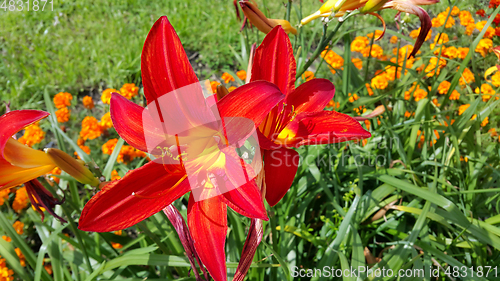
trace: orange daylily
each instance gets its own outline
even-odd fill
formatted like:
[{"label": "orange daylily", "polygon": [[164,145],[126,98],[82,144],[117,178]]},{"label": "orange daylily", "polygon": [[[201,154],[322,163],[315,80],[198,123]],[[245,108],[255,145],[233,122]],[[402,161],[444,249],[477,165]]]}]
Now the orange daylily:
[{"label": "orange daylily", "polygon": [[247,1],[239,1],[240,5],[246,18],[255,26],[261,31],[267,34],[275,27],[279,25],[284,29],[286,33],[291,33],[295,35],[297,34],[297,30],[286,20],[280,19],[270,19],[265,16],[257,7],[257,6]]}]

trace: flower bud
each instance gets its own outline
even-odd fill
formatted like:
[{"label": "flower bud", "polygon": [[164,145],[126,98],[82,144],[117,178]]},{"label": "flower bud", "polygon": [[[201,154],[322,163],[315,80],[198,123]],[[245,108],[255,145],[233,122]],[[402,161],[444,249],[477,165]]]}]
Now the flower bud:
[{"label": "flower bud", "polygon": [[93,186],[99,185],[99,180],[93,175],[91,171],[87,168],[80,162],[61,150],[53,148],[50,148],[46,150],[47,155],[51,158],[56,165],[70,175],[80,182],[85,184],[89,184]]}]

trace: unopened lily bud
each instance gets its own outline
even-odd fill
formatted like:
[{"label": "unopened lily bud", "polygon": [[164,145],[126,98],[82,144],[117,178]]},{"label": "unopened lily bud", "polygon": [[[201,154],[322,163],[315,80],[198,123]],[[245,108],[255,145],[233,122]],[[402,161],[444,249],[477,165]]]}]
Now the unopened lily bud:
[{"label": "unopened lily bud", "polygon": [[93,186],[99,185],[99,180],[92,173],[87,167],[80,162],[61,150],[53,148],[46,149],[47,155],[51,158],[56,165],[70,175],[80,182],[85,184],[89,184]]},{"label": "unopened lily bud", "polygon": [[222,85],[218,85],[216,90],[217,100],[221,100],[224,97],[229,94],[229,92],[226,87]]},{"label": "unopened lily bud", "polygon": [[282,20],[268,19],[256,6],[251,3],[247,1],[241,1],[240,4],[243,12],[249,21],[258,29],[266,34],[270,32],[272,29],[280,24],[287,33],[291,32],[293,34],[297,35],[297,30],[293,27],[291,25],[288,21]]},{"label": "unopened lily bud", "polygon": [[388,0],[370,0],[361,8],[360,12],[364,13],[368,13],[380,10]]}]

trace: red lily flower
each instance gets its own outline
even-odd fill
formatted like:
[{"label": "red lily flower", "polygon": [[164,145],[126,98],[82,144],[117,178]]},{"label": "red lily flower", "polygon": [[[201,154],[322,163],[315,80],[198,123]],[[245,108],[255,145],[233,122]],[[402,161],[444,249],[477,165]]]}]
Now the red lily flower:
[{"label": "red lily flower", "polygon": [[[164,137],[157,123],[145,120],[145,109],[114,93],[110,102],[112,122],[120,136],[137,149],[147,152],[152,152],[148,147],[149,138],[164,138],[161,146],[170,152],[173,145],[179,150],[184,147],[184,141],[204,141],[203,149],[190,149],[187,144],[188,155],[195,154],[200,157],[199,161],[183,162],[182,153],[178,151],[179,162],[172,161],[171,157],[155,154],[160,158],[130,172],[120,180],[109,183],[89,201],[84,208],[79,223],[80,230],[103,232],[127,228],[160,211],[192,189],[186,170],[190,169],[207,170],[214,176],[219,184],[228,182],[224,175],[230,177],[232,172],[241,162],[231,149],[214,149],[207,153],[207,147],[212,147],[214,126],[204,124],[195,134],[191,132],[184,135]],[[172,110],[162,112],[157,120],[170,119],[174,122],[196,123],[206,116],[211,116],[209,112],[194,112],[179,93],[181,88],[199,83],[175,31],[164,15],[154,25],[148,35],[142,52],[141,65],[143,84],[149,112],[153,112],[169,93],[175,93],[177,100],[170,100],[174,105],[168,104]],[[195,248],[202,262],[215,280],[227,280],[224,248],[227,230],[227,205],[239,213],[252,218],[268,219],[259,190],[255,183],[250,167],[244,164],[249,180],[244,185],[223,193],[216,193],[216,189],[204,188],[203,192],[208,194],[205,200],[198,200],[191,194],[188,205],[188,225],[193,238]],[[276,86],[268,82],[260,81],[239,87],[216,104],[221,118],[234,117],[245,117],[258,126],[264,119],[270,110],[284,97]],[[230,143],[235,141],[225,135],[218,135],[219,140],[224,139],[221,143]],[[187,118],[182,119],[185,114],[196,116]],[[196,108],[196,100],[191,106]]]},{"label": "red lily flower", "polygon": [[372,135],[362,128],[360,124],[350,116],[334,111],[322,111],[328,103],[334,96],[335,88],[331,82],[325,79],[313,79],[304,83],[295,89],[296,64],[289,38],[281,27],[277,26],[266,36],[261,45],[257,48],[252,68],[251,81],[264,80],[277,85],[285,96],[267,116],[258,128],[263,136],[259,141],[261,146],[264,150],[264,163],[266,190],[266,200],[272,206],[276,205],[290,188],[297,170],[298,161],[293,159],[297,157],[298,153],[290,148],[305,145],[336,143],[355,139],[368,138]]}]

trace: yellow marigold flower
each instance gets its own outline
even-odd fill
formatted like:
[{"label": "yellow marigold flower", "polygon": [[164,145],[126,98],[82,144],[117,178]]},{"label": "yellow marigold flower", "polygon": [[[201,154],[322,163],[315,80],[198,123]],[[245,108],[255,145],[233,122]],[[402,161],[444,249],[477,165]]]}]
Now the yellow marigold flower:
[{"label": "yellow marigold flower", "polygon": [[136,149],[135,152],[135,157],[138,158],[147,157],[147,154],[144,152],[140,150]]},{"label": "yellow marigold flower", "polygon": [[14,280],[13,274],[14,276],[14,271],[10,269],[7,267],[5,259],[0,259],[0,275],[1,280],[10,281]]},{"label": "yellow marigold flower", "polygon": [[100,136],[102,132],[98,122],[96,118],[91,116],[88,116],[83,119],[82,123],[82,127],[80,133],[80,137],[84,140],[90,139],[91,140],[96,138]]},{"label": "yellow marigold flower", "polygon": [[[49,171],[49,174],[54,175],[59,175],[63,172],[62,171],[59,167],[55,167],[50,173]],[[51,175],[50,179],[55,182],[58,183],[60,182],[60,178],[52,176]]]},{"label": "yellow marigold flower", "polygon": [[20,265],[23,267],[27,266],[26,265],[25,257],[22,253],[20,249],[21,248],[15,248],[15,251],[19,259]]},{"label": "yellow marigold flower", "polygon": [[427,93],[428,94],[426,90],[422,89],[419,89],[415,90],[415,91],[413,95],[416,102],[417,102],[427,97]]},{"label": "yellow marigold flower", "polygon": [[470,104],[465,104],[460,106],[459,105],[458,114],[461,115],[470,107]]},{"label": "yellow marigold flower", "polygon": [[475,89],[475,93],[478,94],[482,94],[482,100],[485,102],[489,101],[494,94],[495,96],[495,90],[488,84],[482,84],[481,87],[481,89],[477,88]]},{"label": "yellow marigold flower", "polygon": [[[381,30],[376,30],[375,33],[375,38],[380,38],[381,35],[382,37],[383,31]],[[367,38],[371,38],[370,39],[374,36],[374,33],[369,33],[368,35],[367,33]]]},{"label": "yellow marigold flower", "polygon": [[136,96],[138,93],[139,88],[133,83],[126,83],[121,87],[120,92],[120,94],[129,100]]},{"label": "yellow marigold flower", "polygon": [[451,85],[451,83],[447,81],[442,81],[438,87],[438,93],[442,95],[446,94],[448,92]]},{"label": "yellow marigold flower", "polygon": [[[460,9],[456,6],[455,5],[452,9],[451,14],[451,16],[455,16],[459,15],[460,11]],[[449,13],[450,7],[447,7],[445,11],[443,12],[446,14],[448,14]]]},{"label": "yellow marigold flower", "polygon": [[302,74],[302,79],[306,81],[310,81],[310,80],[314,79],[314,72],[307,70]]},{"label": "yellow marigold flower", "polygon": [[[418,28],[418,29],[411,31],[409,35],[412,39],[416,39],[420,33],[421,32],[421,28]],[[425,41],[429,40],[432,36],[432,30],[429,30],[429,31],[425,39]]]},{"label": "yellow marigold flower", "polygon": [[392,36],[390,39],[390,43],[395,44],[397,43],[398,39],[398,37],[396,36]]},{"label": "yellow marigold flower", "polygon": [[357,69],[362,69],[363,65],[363,61],[361,59],[357,58],[353,58],[352,61],[352,62]]},{"label": "yellow marigold flower", "polygon": [[376,58],[381,58],[383,55],[383,50],[379,45],[375,44],[374,43],[371,47],[371,53],[370,50],[370,46],[367,47],[361,51],[363,57],[367,57],[370,56]]},{"label": "yellow marigold flower", "polygon": [[60,109],[71,105],[71,101],[73,98],[73,97],[70,93],[64,92],[60,92],[54,96],[53,101],[55,105],[56,108]]},{"label": "yellow marigold flower", "polygon": [[[111,174],[111,181],[112,181],[116,180],[121,179],[121,178],[116,170],[113,170]],[[118,234],[116,235],[120,235],[122,234]]]},{"label": "yellow marigold flower", "polygon": [[136,155],[135,148],[131,146],[127,145],[123,145],[117,158],[117,162],[126,164],[131,162],[135,157]]},{"label": "yellow marigold flower", "polygon": [[230,81],[235,81],[234,77],[228,73],[226,72],[224,72],[221,78],[226,84],[232,82]]},{"label": "yellow marigold flower", "polygon": [[371,79],[371,87],[374,88],[382,90],[386,88],[388,85],[388,80],[386,76],[382,74],[383,75],[378,75]]},{"label": "yellow marigold flower", "polygon": [[112,120],[110,116],[110,112],[107,112],[107,113],[103,115],[99,124],[101,127],[101,128],[105,130],[113,127],[113,125]]},{"label": "yellow marigold flower", "polygon": [[344,61],[343,57],[335,53],[334,51],[330,50],[324,50],[321,55],[330,66],[335,69],[340,69],[343,67]]},{"label": "yellow marigold flower", "polygon": [[479,43],[476,47],[475,52],[480,53],[484,58],[490,51],[490,50],[493,46],[493,42],[491,39],[485,38],[487,39],[481,39]]},{"label": "yellow marigold flower", "polygon": [[11,242],[12,240],[10,237],[3,235],[2,238],[4,240],[7,242]]},{"label": "yellow marigold flower", "polygon": [[[489,26],[488,27],[483,37],[486,38],[490,38],[490,39],[494,37],[495,35],[495,30],[493,27]],[[479,21],[481,22],[476,23],[476,29],[479,29],[477,30],[482,31],[485,26],[487,22],[488,21]]]},{"label": "yellow marigold flower", "polygon": [[228,92],[231,92],[237,89],[237,87],[232,86],[228,88]]},{"label": "yellow marigold flower", "polygon": [[22,235],[24,232],[24,223],[21,222],[21,221],[17,221],[12,225],[17,234]]},{"label": "yellow marigold flower", "polygon": [[466,59],[465,58],[467,55],[469,51],[469,48],[465,48],[459,47],[457,51],[457,54],[458,58],[462,59]]},{"label": "yellow marigold flower", "polygon": [[20,212],[27,207],[27,206],[29,202],[28,194],[27,193],[25,187],[20,187],[16,192],[15,198],[13,203],[12,206],[13,210],[19,213]]},{"label": "yellow marigold flower", "polygon": [[350,97],[348,98],[349,102],[353,103],[355,101],[359,99],[358,95],[356,93],[354,94],[349,93],[348,96]]},{"label": "yellow marigold flower", "polygon": [[365,83],[365,86],[370,97],[371,96],[374,94],[374,93],[370,85],[371,84]]},{"label": "yellow marigold flower", "polygon": [[437,44],[444,44],[449,42],[449,38],[448,34],[445,33],[441,33],[437,35],[436,36],[434,40],[434,43]]},{"label": "yellow marigold flower", "polygon": [[110,104],[110,100],[112,92],[113,93],[119,93],[119,91],[115,89],[110,89],[108,88],[102,92],[101,99],[104,104]]},{"label": "yellow marigold flower", "polygon": [[369,39],[367,37],[361,36],[357,36],[351,43],[351,51],[354,52],[360,52],[367,47],[369,43]]},{"label": "yellow marigold flower", "polygon": [[[459,81],[459,84],[463,86],[470,83],[475,81],[475,79],[474,75],[470,70],[469,68],[465,68],[462,74],[462,76]],[[459,68],[460,67],[457,67],[457,71]]]},{"label": "yellow marigold flower", "polygon": [[39,127],[39,123],[37,122],[33,124],[25,128],[25,129],[24,133],[22,137],[20,137],[18,141],[30,147],[41,142],[44,138],[45,136],[45,132]]},{"label": "yellow marigold flower", "polygon": [[123,245],[119,244],[120,243],[111,242],[112,247],[115,249],[119,249],[123,248]]},{"label": "yellow marigold flower", "polygon": [[499,87],[500,85],[500,72],[498,71],[493,75],[491,77],[491,82],[495,87]]},{"label": "yellow marigold flower", "polygon": [[55,112],[56,118],[57,116],[57,121],[60,123],[64,123],[69,121],[70,113],[72,112],[66,107],[64,107],[59,109]]},{"label": "yellow marigold flower", "polygon": [[94,103],[92,97],[87,95],[87,96],[84,97],[82,101],[83,105],[86,109],[90,109],[94,108]]},{"label": "yellow marigold flower", "polygon": [[477,118],[477,114],[474,114],[471,118],[470,120],[475,120]]},{"label": "yellow marigold flower", "polygon": [[466,11],[467,10],[463,10],[459,12],[459,13],[460,24],[463,26],[468,26],[471,21],[473,22],[474,20],[470,12]]},{"label": "yellow marigold flower", "polygon": [[210,84],[211,88],[213,93],[216,93],[217,89],[217,86],[220,85],[220,82],[216,81],[211,81]]},{"label": "yellow marigold flower", "polygon": [[104,154],[111,155],[118,141],[118,139],[114,138],[109,140],[105,143],[102,146],[102,151]]},{"label": "yellow marigold flower", "polygon": [[485,127],[489,122],[489,118],[487,117],[481,122],[480,126],[481,124],[481,127]]},{"label": "yellow marigold flower", "polygon": [[449,100],[458,100],[460,98],[460,94],[457,90],[453,90],[451,94],[450,95]]},{"label": "yellow marigold flower", "polygon": [[244,81],[245,81],[247,76],[247,72],[245,70],[241,70],[236,73],[236,74],[238,77],[240,79]]},{"label": "yellow marigold flower", "polygon": [[5,202],[6,199],[7,201],[9,196],[10,190],[11,189],[2,189],[4,190],[0,190],[0,206],[2,206]]},{"label": "yellow marigold flower", "polygon": [[440,69],[446,66],[447,63],[445,59],[441,58],[440,60],[439,58],[439,67],[437,67],[438,62],[438,58],[436,57],[432,57],[429,62],[429,63],[425,69],[424,71],[425,71],[427,77],[431,77],[435,75],[434,74],[438,75],[440,73]]}]

